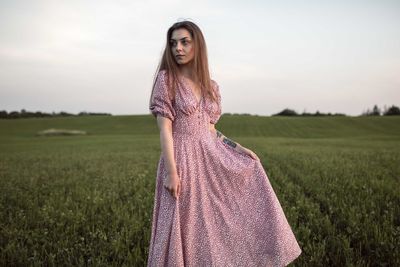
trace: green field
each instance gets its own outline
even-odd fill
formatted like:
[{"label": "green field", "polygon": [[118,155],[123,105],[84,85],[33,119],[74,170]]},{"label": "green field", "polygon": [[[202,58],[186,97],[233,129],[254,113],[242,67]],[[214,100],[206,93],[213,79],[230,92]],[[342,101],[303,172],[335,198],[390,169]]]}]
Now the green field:
[{"label": "green field", "polygon": [[[21,266],[63,266],[67,265],[92,266],[142,266],[146,264],[150,234],[156,172],[160,151],[159,137],[155,119],[150,115],[137,116],[97,116],[0,120],[0,266],[16,265]],[[400,266],[400,159],[400,117],[274,117],[223,115],[216,127],[227,136],[252,150],[259,156],[303,251],[292,266]],[[42,137],[35,136],[36,132],[49,128],[63,128],[89,131],[87,136],[64,136]]]}]

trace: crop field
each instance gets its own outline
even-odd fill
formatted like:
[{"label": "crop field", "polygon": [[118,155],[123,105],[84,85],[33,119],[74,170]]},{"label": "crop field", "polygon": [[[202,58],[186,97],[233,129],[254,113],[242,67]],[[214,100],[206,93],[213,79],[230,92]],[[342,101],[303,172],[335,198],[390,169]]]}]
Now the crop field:
[{"label": "crop field", "polygon": [[[148,254],[157,166],[160,154],[159,134],[155,119],[150,115],[136,116],[94,116],[0,120],[0,266],[145,266]],[[303,252],[291,266],[400,266],[400,117],[271,117],[236,115],[223,115],[215,128],[232,139],[251,149],[259,156]],[[71,136],[36,136],[36,132],[56,128],[86,131],[87,135]]]}]

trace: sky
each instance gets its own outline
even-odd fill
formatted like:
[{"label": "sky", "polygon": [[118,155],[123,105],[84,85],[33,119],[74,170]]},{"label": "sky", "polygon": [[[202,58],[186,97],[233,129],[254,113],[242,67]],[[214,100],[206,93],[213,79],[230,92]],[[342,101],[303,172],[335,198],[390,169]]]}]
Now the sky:
[{"label": "sky", "polygon": [[287,108],[302,112],[344,113],[355,117],[376,104],[380,108],[393,105],[400,106],[400,1],[381,0],[315,1],[306,0],[258,1],[208,1],[116,0],[112,1],[96,0],[40,0],[36,1],[0,0],[0,110],[13,111],[71,112],[104,112],[116,115],[149,114],[148,106],[152,82],[166,42],[166,32],[173,23],[187,19],[192,21],[200,27],[206,40],[211,78],[218,82],[222,98],[222,112],[251,114],[269,116]]}]

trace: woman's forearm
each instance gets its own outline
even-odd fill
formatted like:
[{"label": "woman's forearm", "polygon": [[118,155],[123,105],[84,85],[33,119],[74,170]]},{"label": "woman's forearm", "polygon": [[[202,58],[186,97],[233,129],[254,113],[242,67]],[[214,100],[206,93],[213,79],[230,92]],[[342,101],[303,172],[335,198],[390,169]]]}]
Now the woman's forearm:
[{"label": "woman's forearm", "polygon": [[177,173],[176,164],[174,153],[174,145],[172,135],[172,129],[171,122],[164,118],[161,118],[158,123],[160,131],[160,141],[162,153],[164,157],[166,166],[165,166],[168,174],[175,174]]},{"label": "woman's forearm", "polygon": [[221,139],[223,142],[235,149],[238,150],[239,146],[240,147],[242,146],[238,143],[230,139],[225,136],[219,131],[216,129],[214,124],[210,123],[209,128],[211,130],[215,132],[217,136],[217,138]]},{"label": "woman's forearm", "polygon": [[214,132],[215,135],[216,133],[217,138],[221,140],[226,144],[230,146],[236,151],[242,154],[247,155],[256,160],[260,161],[260,160],[256,154],[252,151],[249,149],[230,139],[225,136],[219,131],[215,129],[215,125],[210,123],[209,129]]},{"label": "woman's forearm", "polygon": [[230,139],[225,136],[219,131],[217,129],[217,137],[219,138],[225,143],[230,146],[234,148],[237,148],[240,144]]},{"label": "woman's forearm", "polygon": [[162,151],[163,154],[165,159],[166,167],[168,174],[174,174],[177,172],[176,167],[176,163],[174,155],[174,149],[173,144],[172,133],[167,130],[161,130],[160,133],[160,139]]},{"label": "woman's forearm", "polygon": [[223,135],[220,131],[216,130],[217,136],[220,139],[225,143],[235,149],[237,149],[240,145],[239,143],[234,141]]}]

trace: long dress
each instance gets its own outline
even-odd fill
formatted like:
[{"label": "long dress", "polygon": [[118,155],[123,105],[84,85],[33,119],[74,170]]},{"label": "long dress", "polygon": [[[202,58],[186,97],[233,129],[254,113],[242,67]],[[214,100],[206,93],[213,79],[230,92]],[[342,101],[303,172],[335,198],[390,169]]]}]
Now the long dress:
[{"label": "long dress", "polygon": [[216,104],[203,96],[199,102],[193,92],[188,81],[182,75],[179,79],[180,83],[174,101],[170,100],[166,80],[166,71],[162,70],[158,73],[150,107],[151,113],[155,116],[159,115],[172,119],[172,136],[177,171],[181,181],[181,194],[176,200],[163,185],[166,174],[165,161],[162,152],[158,163],[150,243],[147,266],[285,266],[301,254],[301,250],[260,161],[238,152],[218,138],[214,131],[209,130],[209,122],[216,124],[221,114],[221,97],[218,84],[212,79],[213,88],[219,98]]}]

